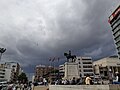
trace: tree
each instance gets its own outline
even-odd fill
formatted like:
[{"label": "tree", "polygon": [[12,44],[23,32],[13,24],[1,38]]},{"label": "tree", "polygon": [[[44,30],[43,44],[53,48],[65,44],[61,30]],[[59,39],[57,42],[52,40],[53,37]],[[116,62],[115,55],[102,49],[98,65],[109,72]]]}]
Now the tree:
[{"label": "tree", "polygon": [[25,73],[21,73],[18,77],[18,81],[22,83],[27,83],[28,81],[28,79]]}]

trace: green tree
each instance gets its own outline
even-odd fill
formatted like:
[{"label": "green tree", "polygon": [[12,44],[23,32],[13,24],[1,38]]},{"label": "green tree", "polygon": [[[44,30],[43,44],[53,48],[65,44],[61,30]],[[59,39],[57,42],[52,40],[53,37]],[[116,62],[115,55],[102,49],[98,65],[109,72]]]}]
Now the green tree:
[{"label": "green tree", "polygon": [[18,77],[18,81],[22,83],[27,83],[28,81],[28,79],[25,73],[21,73]]}]

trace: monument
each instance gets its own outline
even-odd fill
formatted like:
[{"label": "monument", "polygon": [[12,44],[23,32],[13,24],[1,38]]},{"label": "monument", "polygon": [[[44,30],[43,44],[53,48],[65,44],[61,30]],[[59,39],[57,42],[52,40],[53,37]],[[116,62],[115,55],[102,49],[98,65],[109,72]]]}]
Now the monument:
[{"label": "monument", "polygon": [[67,59],[67,62],[65,62],[65,70],[64,79],[68,79],[69,80],[74,78],[72,77],[76,78],[80,78],[78,66],[78,63],[74,62],[76,61],[76,55],[71,55],[71,51],[68,52],[70,53],[64,53],[64,57],[65,55]]}]

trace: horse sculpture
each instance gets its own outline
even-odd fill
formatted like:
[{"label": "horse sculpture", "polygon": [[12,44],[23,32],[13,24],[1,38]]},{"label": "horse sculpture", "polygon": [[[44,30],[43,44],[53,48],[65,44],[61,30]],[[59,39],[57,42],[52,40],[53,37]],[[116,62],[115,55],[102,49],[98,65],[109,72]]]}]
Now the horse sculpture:
[{"label": "horse sculpture", "polygon": [[71,55],[71,51],[68,52],[70,53],[64,53],[64,56],[66,56],[67,60],[68,63],[71,58],[72,62],[75,62],[76,56],[77,55]]}]

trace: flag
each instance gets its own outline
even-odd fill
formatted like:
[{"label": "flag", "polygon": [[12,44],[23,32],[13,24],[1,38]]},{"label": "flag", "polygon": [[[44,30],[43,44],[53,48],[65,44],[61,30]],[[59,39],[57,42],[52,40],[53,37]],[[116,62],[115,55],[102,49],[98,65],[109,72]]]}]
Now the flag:
[{"label": "flag", "polygon": [[49,61],[51,61],[51,57],[50,56]]},{"label": "flag", "polygon": [[58,62],[60,60],[59,56],[58,58]]},{"label": "flag", "polygon": [[55,56],[52,60],[53,62],[55,60]]}]

